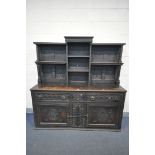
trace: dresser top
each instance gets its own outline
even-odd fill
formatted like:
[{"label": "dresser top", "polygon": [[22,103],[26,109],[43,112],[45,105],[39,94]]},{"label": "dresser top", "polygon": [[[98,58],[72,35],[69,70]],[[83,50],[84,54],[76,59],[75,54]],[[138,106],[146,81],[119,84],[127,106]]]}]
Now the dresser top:
[{"label": "dresser top", "polygon": [[120,86],[116,88],[101,88],[93,86],[84,86],[86,87],[82,86],[78,87],[73,86],[75,87],[69,86],[43,86],[35,85],[35,86],[31,88],[31,91],[35,90],[36,91],[43,91],[41,90],[46,91],[93,91],[108,92],[126,92],[126,90],[122,87]]}]

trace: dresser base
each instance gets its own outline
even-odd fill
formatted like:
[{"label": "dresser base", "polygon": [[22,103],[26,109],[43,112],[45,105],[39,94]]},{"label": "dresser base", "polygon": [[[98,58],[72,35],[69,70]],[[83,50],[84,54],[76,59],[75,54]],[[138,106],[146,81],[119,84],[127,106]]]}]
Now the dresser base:
[{"label": "dresser base", "polygon": [[121,87],[115,88],[106,88],[106,89],[94,87],[43,87],[36,85],[31,90],[32,99],[33,103],[34,119],[35,125],[37,129],[50,129],[55,130],[59,129],[64,130],[81,130],[86,131],[91,130],[91,131],[95,130],[99,130],[120,131],[123,113],[124,105],[126,90]]}]

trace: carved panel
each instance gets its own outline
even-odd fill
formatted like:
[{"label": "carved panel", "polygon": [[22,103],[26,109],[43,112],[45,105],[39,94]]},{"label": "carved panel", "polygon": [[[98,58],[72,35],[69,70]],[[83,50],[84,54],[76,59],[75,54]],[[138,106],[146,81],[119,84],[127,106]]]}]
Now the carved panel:
[{"label": "carved panel", "polygon": [[118,107],[106,107],[102,105],[103,106],[98,106],[94,105],[96,106],[89,106],[88,109],[88,127],[102,127],[107,125],[112,127],[116,127],[115,126],[117,123],[117,119]]},{"label": "carved panel", "polygon": [[88,124],[111,124],[115,123],[115,118],[116,108],[112,107],[103,107],[91,106],[90,108],[89,106],[88,115]]},{"label": "carved panel", "polygon": [[87,114],[87,103],[73,102],[71,105],[71,113],[70,118],[73,118],[71,119],[72,123],[71,122],[72,126],[73,127],[84,127],[86,126]]},{"label": "carved panel", "polygon": [[66,123],[67,121],[67,109],[66,107],[54,106],[53,107],[49,106],[50,107],[45,106],[41,108],[40,111],[40,116],[41,122],[53,122],[62,123]]},{"label": "carved panel", "polygon": [[69,104],[67,103],[56,103],[58,104],[46,105],[38,105],[37,112],[39,124],[39,126],[43,127],[47,126],[48,127],[65,127],[69,126],[69,122],[68,118],[69,112]]}]

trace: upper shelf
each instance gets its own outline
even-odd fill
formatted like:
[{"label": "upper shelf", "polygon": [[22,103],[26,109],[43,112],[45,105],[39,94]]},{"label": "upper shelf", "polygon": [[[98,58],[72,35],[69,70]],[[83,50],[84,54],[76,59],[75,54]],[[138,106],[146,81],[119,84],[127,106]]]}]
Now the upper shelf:
[{"label": "upper shelf", "polygon": [[115,46],[116,45],[126,45],[126,43],[92,43],[92,45],[96,45],[100,46],[105,45],[111,45],[109,46],[113,45]]},{"label": "upper shelf", "polygon": [[66,61],[37,61],[34,63],[39,64],[66,64]]},{"label": "upper shelf", "polygon": [[120,62],[91,62],[92,65],[122,65],[124,63]]},{"label": "upper shelf", "polygon": [[66,43],[53,42],[33,42],[34,44],[39,45],[66,45]]},{"label": "upper shelf", "polygon": [[68,55],[68,57],[73,58],[81,57],[85,58],[89,57],[88,58],[90,57],[87,55]]}]

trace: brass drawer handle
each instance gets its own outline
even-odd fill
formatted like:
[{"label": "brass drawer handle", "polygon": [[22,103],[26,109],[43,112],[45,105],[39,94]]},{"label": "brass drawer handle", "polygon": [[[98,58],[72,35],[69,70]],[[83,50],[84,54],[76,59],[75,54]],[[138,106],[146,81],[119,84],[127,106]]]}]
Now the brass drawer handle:
[{"label": "brass drawer handle", "polygon": [[61,97],[63,100],[66,99],[66,98],[63,94]]},{"label": "brass drawer handle", "polygon": [[92,96],[89,98],[93,101],[96,99],[94,98],[96,97]]}]

